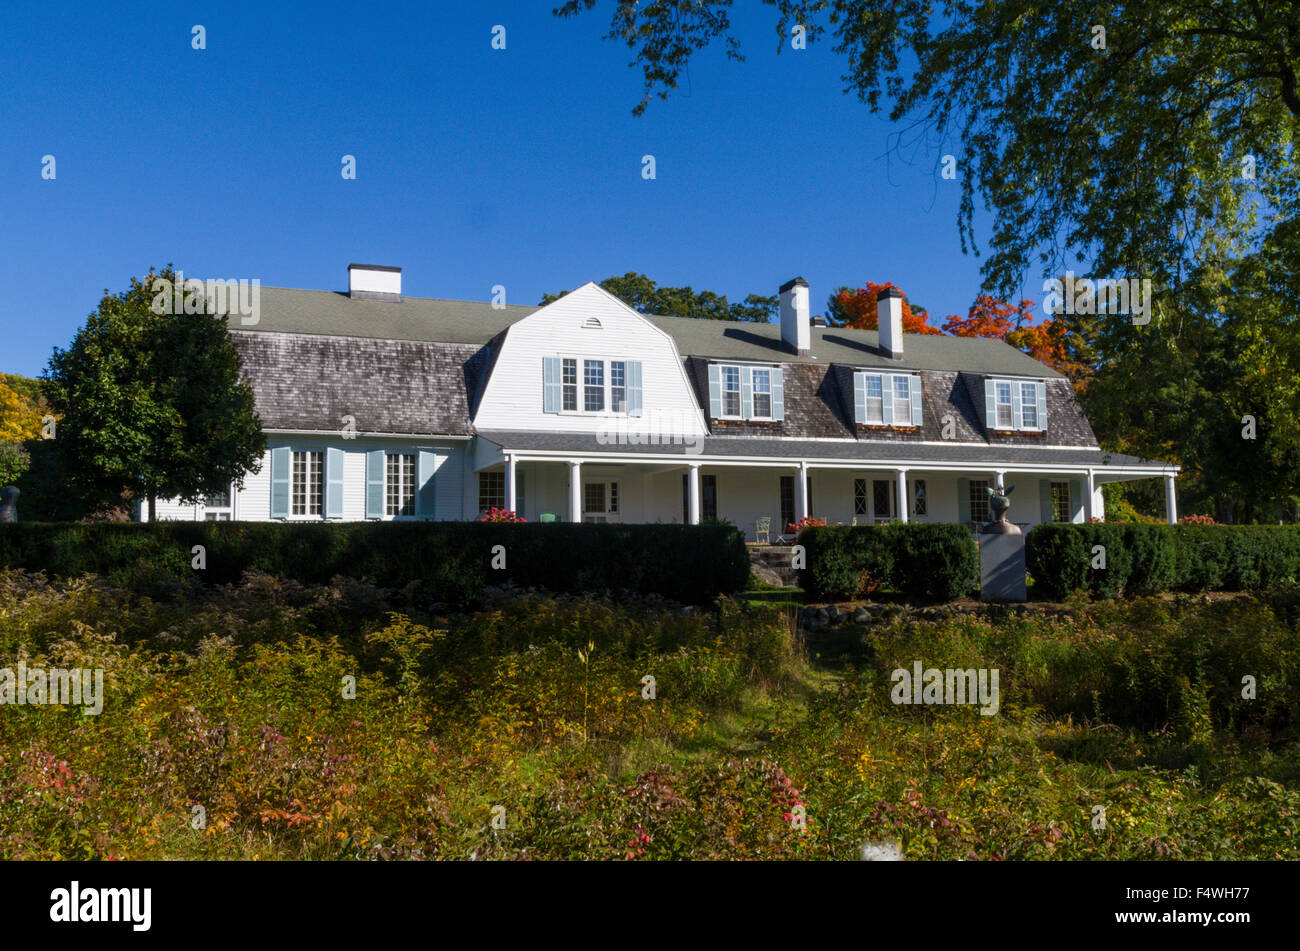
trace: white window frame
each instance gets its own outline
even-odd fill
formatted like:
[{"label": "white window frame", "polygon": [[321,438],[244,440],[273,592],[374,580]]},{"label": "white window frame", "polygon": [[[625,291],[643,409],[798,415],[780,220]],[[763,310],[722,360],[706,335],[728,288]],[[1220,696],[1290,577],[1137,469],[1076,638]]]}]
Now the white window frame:
[{"label": "white window frame", "polygon": [[[751,383],[751,419],[762,420],[772,420],[772,369],[768,367],[748,367]],[[767,413],[758,412],[758,399],[760,395],[767,397]],[[766,387],[760,391],[758,380],[758,374],[766,374]]]},{"label": "white window frame", "polygon": [[[720,366],[719,379],[719,391],[722,414],[719,418],[739,420],[743,419],[742,382],[742,375],[747,368],[733,364],[725,364]],[[730,414],[727,410],[728,396],[734,393],[735,403],[735,412]],[[730,373],[734,373],[734,391],[729,385],[729,377]]]},{"label": "white window frame", "polygon": [[[990,521],[992,517],[990,503],[987,489],[993,485],[992,479],[972,479],[969,484],[968,491],[968,503],[970,507],[970,515],[972,522],[978,524]],[[981,509],[981,514],[977,514],[977,507]]]},{"label": "white window frame", "polygon": [[[561,399],[559,415],[598,417],[628,417],[628,367],[633,359],[624,357],[606,357],[559,354],[561,379]],[[601,379],[600,389],[602,396],[603,408],[599,410],[586,410],[587,380],[587,367],[588,363],[600,365]],[[620,366],[624,385],[615,387],[613,381],[615,365]],[[621,394],[622,408],[614,410],[615,400]],[[573,370],[573,382],[566,381],[566,370]],[[576,408],[569,409],[566,404],[571,396]]]},{"label": "white window frame", "polygon": [[[1013,387],[1017,384],[1013,381],[1009,380],[994,379],[995,417],[998,429],[1013,430],[1017,428],[1014,410]],[[1005,424],[1002,418],[1002,409],[1005,405],[1007,418]],[[1002,400],[1002,390],[1005,386],[1006,390],[1006,401]]]},{"label": "white window frame", "polygon": [[[884,400],[884,374],[878,373],[864,373],[865,408],[866,414],[865,425],[884,426],[883,406]],[[880,396],[871,396],[870,389],[873,379],[880,392]],[[872,413],[873,403],[877,410],[874,419]],[[908,412],[910,421],[910,405]]]},{"label": "white window frame", "polygon": [[[416,518],[418,470],[418,453],[412,452],[393,451],[385,452],[384,508],[385,518],[397,519]],[[404,463],[398,462],[398,481],[396,487],[399,505],[397,512],[391,511],[391,497],[394,487],[390,477],[393,458],[410,458],[410,478],[408,486],[405,476],[406,467]],[[405,514],[401,512],[401,502],[405,493],[404,490],[409,488],[410,512]]]},{"label": "white window frame", "polygon": [[[289,519],[310,520],[323,519],[325,515],[326,477],[326,452],[324,448],[309,447],[291,449],[290,458],[289,503]],[[304,490],[304,504],[309,510],[311,501],[310,470],[311,460],[306,458],[313,455],[319,458],[318,500],[318,511],[296,512],[297,503],[295,499],[299,456],[304,457],[303,461],[307,467],[307,484]]]},{"label": "white window frame", "polygon": [[[1020,388],[1021,398],[1021,418],[1019,422],[1019,429],[1037,431],[1042,429],[1041,422],[1038,418],[1037,389],[1037,383],[1032,381],[1021,381],[1017,384]],[[1032,410],[1035,424],[1031,425],[1025,422],[1025,415],[1027,410]],[[1028,390],[1028,398],[1025,397]]]},{"label": "white window frame", "polygon": [[235,489],[233,481],[227,488],[227,501],[225,505],[210,505],[208,499],[211,497],[205,497],[202,505],[204,521],[234,521],[234,513]]},{"label": "white window frame", "polygon": [[[893,378],[892,397],[894,426],[909,426],[911,419],[911,398],[910,377],[903,374],[894,374]],[[899,393],[901,384],[903,395]],[[900,411],[900,399],[903,403]],[[900,420],[907,421],[900,424]]]}]

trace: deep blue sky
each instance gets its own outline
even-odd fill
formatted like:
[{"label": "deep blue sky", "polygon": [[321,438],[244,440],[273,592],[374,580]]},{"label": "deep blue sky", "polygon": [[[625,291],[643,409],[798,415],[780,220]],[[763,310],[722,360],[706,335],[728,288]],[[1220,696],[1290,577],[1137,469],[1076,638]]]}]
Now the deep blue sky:
[{"label": "deep blue sky", "polygon": [[[636,269],[661,283],[711,289],[737,300],[801,274],[811,282],[815,314],[835,286],[893,280],[935,317],[966,311],[978,288],[979,259],[961,254],[956,225],[958,185],[933,175],[934,154],[910,166],[885,157],[891,125],[842,91],[843,60],[825,45],[777,54],[772,8],[742,1],[734,12],[748,61],[734,64],[715,48],[697,57],[680,92],[633,117],[643,87],[626,47],[605,40],[610,5],[568,21],[551,16],[552,2],[366,4],[351,2],[5,4],[0,27],[0,282],[7,290],[0,305],[0,371],[38,375],[55,346],[66,346],[106,288],[121,290],[131,277],[170,260],[192,277],[256,278],[268,286],[344,289],[348,262],[399,265],[407,295],[487,300],[493,284],[505,285],[510,303],[536,304],[541,294]],[[490,49],[492,25],[507,27],[507,50]],[[356,181],[339,176],[344,153],[358,158]],[[207,50],[191,50],[191,26],[206,26]],[[641,156],[656,156],[657,180],[641,179]],[[57,180],[40,178],[44,154],[56,156]],[[1022,296],[1042,297],[1036,278]]]}]

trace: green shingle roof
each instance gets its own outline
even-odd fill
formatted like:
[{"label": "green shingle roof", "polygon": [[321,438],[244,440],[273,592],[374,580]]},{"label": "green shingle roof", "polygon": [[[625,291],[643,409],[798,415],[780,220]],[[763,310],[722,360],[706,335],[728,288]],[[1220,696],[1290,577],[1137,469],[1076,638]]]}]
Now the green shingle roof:
[{"label": "green shingle roof", "polygon": [[[827,327],[812,327],[812,356],[800,357],[789,351],[781,338],[780,325],[656,316],[648,319],[673,337],[682,356],[761,362],[832,364],[904,369],[935,370],[1057,378],[1061,375],[999,340],[907,334],[904,359],[896,361],[879,353],[877,332]],[[536,306],[509,305],[499,309],[486,302],[405,297],[399,301],[354,300],[343,292],[264,287],[260,288],[260,319],[257,325],[245,326],[237,315],[228,320],[232,330],[290,333],[483,345],[513,323],[541,309]]]}]

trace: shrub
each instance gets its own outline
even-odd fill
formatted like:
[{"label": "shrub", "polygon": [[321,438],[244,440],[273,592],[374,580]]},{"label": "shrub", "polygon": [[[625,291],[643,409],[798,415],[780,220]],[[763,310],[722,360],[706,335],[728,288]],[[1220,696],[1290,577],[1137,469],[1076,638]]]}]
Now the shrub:
[{"label": "shrub", "polygon": [[814,597],[832,600],[847,600],[882,587],[916,596],[950,601],[978,588],[978,555],[968,530],[961,525],[897,523],[885,526],[831,527],[811,527],[801,532],[798,542],[806,548],[806,566],[801,572],[800,585]]},{"label": "shrub", "polygon": [[[1029,535],[1027,553],[1028,569],[1045,592],[1060,598],[1079,589],[1103,598],[1122,594],[1149,594],[1173,590],[1196,591],[1246,591],[1277,588],[1300,577],[1300,526],[1225,526],[1191,522],[1175,526],[1128,524],[1057,524],[1037,526]],[[1106,569],[1093,569],[1094,549],[1098,545],[1105,547]]]},{"label": "shrub", "polygon": [[[408,589],[417,600],[460,606],[475,602],[486,585],[508,583],[560,593],[608,591],[658,595],[687,603],[707,603],[719,594],[742,590],[749,578],[749,561],[740,533],[722,526],[481,523],[440,522],[312,524],[213,522],[163,522],[115,524],[21,524],[0,526],[0,567],[42,570],[65,578],[93,572],[133,590],[146,583],[225,584],[238,582],[246,571],[253,570],[307,584],[325,584],[337,575],[388,588]],[[194,545],[205,547],[206,567],[202,572],[190,568]]]}]

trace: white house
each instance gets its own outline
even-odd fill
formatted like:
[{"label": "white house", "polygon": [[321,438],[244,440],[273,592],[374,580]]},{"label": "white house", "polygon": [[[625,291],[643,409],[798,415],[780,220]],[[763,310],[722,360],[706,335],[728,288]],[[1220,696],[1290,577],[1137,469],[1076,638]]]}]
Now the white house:
[{"label": "white house", "polygon": [[1164,477],[1168,520],[1176,521],[1174,483],[1178,466],[1101,451],[1065,377],[998,340],[902,334],[902,299],[895,290],[880,296],[880,333],[829,327],[810,317],[808,283],[799,277],[781,286],[779,325],[640,315],[592,282],[541,308],[402,297],[400,268],[351,265],[348,292],[262,288],[257,322],[232,313],[229,327],[255,392],[269,447],[259,468],[227,493],[197,505],[159,502],[160,519],[306,520],[473,519],[490,507],[514,509],[527,519],[677,523],[726,518],[754,539],[766,520],[773,536],[807,514],[843,524],[909,520],[976,524],[989,518],[986,488],[1000,479],[1013,488],[1011,519],[1026,527],[1045,521],[1083,521],[1103,515],[1102,482]]}]

